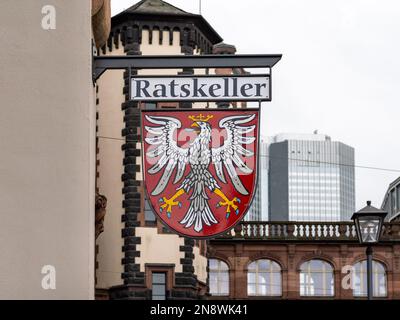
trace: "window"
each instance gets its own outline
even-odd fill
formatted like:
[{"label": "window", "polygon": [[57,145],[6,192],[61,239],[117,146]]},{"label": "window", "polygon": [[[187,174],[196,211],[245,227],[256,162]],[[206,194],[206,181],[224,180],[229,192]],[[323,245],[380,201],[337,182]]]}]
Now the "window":
[{"label": "window", "polygon": [[390,192],[391,206],[391,211],[390,209],[391,214],[395,214],[397,210],[396,196],[395,189],[394,189]]},{"label": "window", "polygon": [[282,296],[282,286],[281,267],[275,262],[270,260],[264,259],[260,259],[262,260],[257,260],[249,264],[248,271],[248,296]]},{"label": "window", "polygon": [[320,260],[311,260],[302,264],[300,268],[300,296],[334,296],[334,281],[333,270],[332,266],[328,263],[324,261]]},{"label": "window", "polygon": [[220,260],[214,259],[209,259],[209,280],[210,294],[216,296],[224,296],[229,295],[229,269],[228,265],[224,262]]},{"label": "window", "polygon": [[148,200],[146,195],[144,195],[144,212],[145,220],[146,224],[155,224],[156,222],[156,217],[151,207],[151,205]]},{"label": "window", "polygon": [[145,109],[148,110],[152,109],[156,109],[157,105],[156,103],[147,103],[149,102],[145,103]]},{"label": "window", "polygon": [[397,203],[396,208],[397,206],[397,212],[399,212],[400,210],[400,185],[398,185],[396,189],[396,197]]},{"label": "window", "polygon": [[[367,297],[367,263],[365,259],[364,261],[356,263],[354,266],[353,275],[353,295],[356,297]],[[377,261],[373,261],[372,265],[373,281],[373,297],[387,297],[387,284],[385,266],[384,268],[383,264]]]},{"label": "window", "polygon": [[152,300],[166,300],[166,275],[165,273],[161,273],[153,272],[152,275]]}]

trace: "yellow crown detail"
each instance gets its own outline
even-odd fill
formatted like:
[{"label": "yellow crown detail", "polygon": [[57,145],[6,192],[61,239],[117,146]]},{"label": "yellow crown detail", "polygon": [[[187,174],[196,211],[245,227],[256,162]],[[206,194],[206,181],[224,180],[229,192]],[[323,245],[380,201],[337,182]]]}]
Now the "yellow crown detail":
[{"label": "yellow crown detail", "polygon": [[194,122],[207,122],[214,117],[213,116],[213,115],[202,116],[204,115],[202,114],[197,115],[199,116],[189,116],[188,118]]}]

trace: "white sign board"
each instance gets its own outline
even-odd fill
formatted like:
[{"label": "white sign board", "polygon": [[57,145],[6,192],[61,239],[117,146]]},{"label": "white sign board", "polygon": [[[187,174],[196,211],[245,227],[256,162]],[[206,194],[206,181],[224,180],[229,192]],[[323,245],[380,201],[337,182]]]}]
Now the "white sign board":
[{"label": "white sign board", "polygon": [[131,79],[131,100],[138,101],[271,101],[271,87],[269,75],[247,75],[245,76],[178,76],[174,77],[150,76],[145,77],[136,76]]}]

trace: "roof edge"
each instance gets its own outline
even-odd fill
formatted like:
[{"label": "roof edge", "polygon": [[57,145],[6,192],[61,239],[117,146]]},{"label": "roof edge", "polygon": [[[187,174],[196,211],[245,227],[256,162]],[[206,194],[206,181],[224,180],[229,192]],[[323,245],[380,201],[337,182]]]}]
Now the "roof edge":
[{"label": "roof edge", "polygon": [[191,19],[200,30],[209,38],[210,42],[214,45],[219,43],[223,41],[223,38],[219,34],[203,16],[198,14],[194,14],[190,13],[177,15],[170,13],[145,13],[143,12],[139,13],[129,12],[123,11],[116,15],[111,18],[112,22],[112,28],[117,24],[122,23],[121,19],[123,21],[125,16],[126,18],[131,17],[148,17],[150,16],[155,19],[158,17],[162,17],[163,18],[167,17],[172,20],[183,20],[184,18]]}]

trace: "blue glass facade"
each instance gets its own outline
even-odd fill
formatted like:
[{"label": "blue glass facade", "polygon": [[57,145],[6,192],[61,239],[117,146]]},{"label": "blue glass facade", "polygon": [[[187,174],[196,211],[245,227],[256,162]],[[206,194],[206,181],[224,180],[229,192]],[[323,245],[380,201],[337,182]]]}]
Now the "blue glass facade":
[{"label": "blue glass facade", "polygon": [[288,139],[270,144],[270,170],[269,174],[270,190],[270,220],[309,221],[348,221],[355,210],[354,149],[340,142],[331,141],[329,137],[321,135],[308,135],[301,141],[297,135],[294,139]]}]

